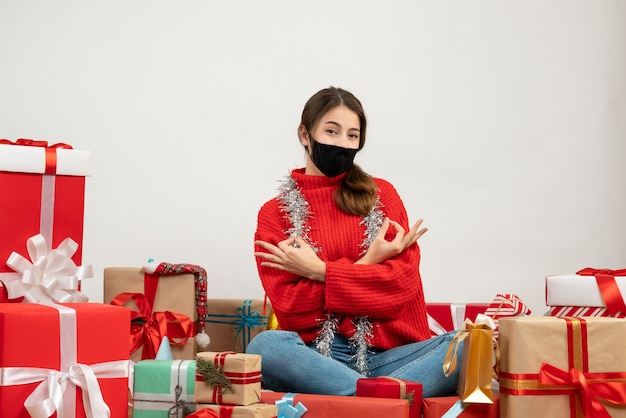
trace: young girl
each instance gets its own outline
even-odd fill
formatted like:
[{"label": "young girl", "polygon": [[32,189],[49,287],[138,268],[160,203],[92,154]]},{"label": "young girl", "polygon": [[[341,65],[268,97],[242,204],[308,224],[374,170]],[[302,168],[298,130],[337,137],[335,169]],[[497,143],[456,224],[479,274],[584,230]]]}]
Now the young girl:
[{"label": "young girl", "polygon": [[306,167],[292,170],[281,185],[278,196],[264,204],[259,212],[255,241],[255,255],[262,284],[272,304],[280,329],[262,332],[249,343],[247,352],[262,355],[263,387],[276,391],[340,395],[355,395],[357,379],[364,377],[389,376],[423,383],[423,397],[454,394],[457,384],[457,371],[446,378],[443,373],[443,361],[452,333],[430,339],[424,295],[419,270],[420,252],[416,241],[426,230],[419,219],[409,230],[405,207],[394,187],[387,181],[372,177],[352,162],[356,153],[364,147],[366,135],[366,118],[360,101],[347,90],[331,87],[320,91],[309,99],[304,108],[298,134],[306,156]]}]

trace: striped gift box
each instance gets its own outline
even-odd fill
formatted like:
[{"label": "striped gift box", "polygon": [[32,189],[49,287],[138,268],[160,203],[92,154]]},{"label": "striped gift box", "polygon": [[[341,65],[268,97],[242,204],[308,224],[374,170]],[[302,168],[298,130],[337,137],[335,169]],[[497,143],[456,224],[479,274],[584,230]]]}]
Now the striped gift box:
[{"label": "striped gift box", "polygon": [[556,317],[607,317],[626,318],[626,312],[619,312],[615,314],[611,314],[606,307],[569,306],[551,306],[550,308],[549,315]]},{"label": "striped gift box", "polygon": [[530,315],[531,311],[521,300],[516,294],[497,294],[485,312],[486,315],[494,319],[497,328],[493,332],[493,337],[497,339],[498,337],[498,319],[505,317],[512,317]]},{"label": "striped gift box", "polygon": [[195,378],[195,360],[141,360],[134,365],[133,418],[163,418],[183,416],[183,412],[186,407],[192,412],[196,410],[194,402]]}]

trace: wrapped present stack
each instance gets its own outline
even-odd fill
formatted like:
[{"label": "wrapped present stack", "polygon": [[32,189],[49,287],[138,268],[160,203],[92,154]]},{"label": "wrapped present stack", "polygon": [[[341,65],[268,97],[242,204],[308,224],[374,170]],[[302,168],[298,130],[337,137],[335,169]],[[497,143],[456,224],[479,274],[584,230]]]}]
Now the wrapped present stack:
[{"label": "wrapped present stack", "polygon": [[546,304],[549,308],[550,315],[560,317],[568,316],[579,317],[607,317],[626,318],[626,305],[624,297],[626,293],[626,269],[614,270],[590,268],[585,268],[573,274],[551,275],[545,277],[546,293]]},{"label": "wrapped present stack", "polygon": [[257,355],[232,352],[199,352],[196,361],[195,403],[198,411],[209,410],[221,417],[262,418],[271,418],[277,416],[277,405],[261,403],[261,356]]},{"label": "wrapped present stack", "polygon": [[531,311],[516,295],[503,293],[497,295],[489,304],[471,303],[465,304],[427,303],[428,320],[432,335],[440,335],[447,332],[456,331],[455,336],[449,346],[443,366],[444,375],[450,375],[458,366],[460,375],[457,396],[424,398],[422,405],[424,416],[431,418],[442,416],[450,417],[463,416],[498,416],[499,400],[496,359],[498,351],[498,323],[500,319],[508,317],[518,317],[530,315]]},{"label": "wrapped present stack", "polygon": [[[131,324],[131,359],[136,362],[140,360],[154,359],[163,337],[167,337],[172,347],[173,358],[179,360],[194,360],[197,347],[196,331],[204,322],[207,306],[207,275],[204,268],[191,264],[149,263],[141,268],[108,267],[104,269],[104,302],[119,306],[126,306],[133,310]],[[202,329],[201,336],[207,338]],[[201,344],[200,335],[197,343]]]},{"label": "wrapped present stack", "polygon": [[82,255],[85,179],[90,170],[90,152],[72,149],[68,144],[20,139],[16,141],[0,140],[0,190],[8,197],[0,202],[0,275],[0,347],[0,416],[16,418],[52,416],[75,418],[90,416],[127,417],[128,384],[133,369],[128,354],[130,309],[91,302],[80,290],[80,281],[93,277],[92,266],[82,266]]}]

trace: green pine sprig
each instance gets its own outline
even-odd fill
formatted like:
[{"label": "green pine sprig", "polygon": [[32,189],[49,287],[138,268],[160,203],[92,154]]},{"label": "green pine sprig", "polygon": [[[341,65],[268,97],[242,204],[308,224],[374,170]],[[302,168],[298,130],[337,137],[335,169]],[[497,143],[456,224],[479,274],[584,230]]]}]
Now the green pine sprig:
[{"label": "green pine sprig", "polygon": [[407,399],[409,403],[409,408],[414,403],[415,399],[415,394],[414,390],[408,393],[404,396],[404,399]]},{"label": "green pine sprig", "polygon": [[232,392],[233,390],[231,381],[226,376],[214,363],[198,357],[196,361],[196,366],[198,374],[200,374],[207,385],[221,388],[221,393],[228,391]]}]

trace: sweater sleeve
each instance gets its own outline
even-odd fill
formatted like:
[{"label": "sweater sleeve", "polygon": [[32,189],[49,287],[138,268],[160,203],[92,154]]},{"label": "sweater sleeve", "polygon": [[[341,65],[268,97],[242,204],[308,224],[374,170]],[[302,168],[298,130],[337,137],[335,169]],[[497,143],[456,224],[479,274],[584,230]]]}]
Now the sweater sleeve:
[{"label": "sweater sleeve", "polygon": [[[256,259],[258,272],[264,289],[268,296],[282,329],[300,332],[314,329],[317,321],[325,316],[324,309],[324,283],[308,279],[282,270],[261,266],[261,259]],[[280,211],[277,200],[271,200],[264,205],[258,213],[257,228],[255,235],[255,240],[262,240],[276,245],[281,241],[287,238],[286,231],[288,227]],[[259,247],[255,245],[255,251],[265,251]]]},{"label": "sweater sleeve", "polygon": [[[406,304],[415,300],[418,294],[422,293],[422,285],[419,270],[420,251],[417,244],[413,244],[398,255],[378,264],[369,265],[355,264],[352,260],[342,259],[327,262],[326,285],[326,309],[332,312],[340,312],[349,315],[368,316],[372,318],[393,318]],[[385,216],[397,222],[407,231],[409,230],[408,219],[404,205],[394,187],[389,183],[383,180],[377,179],[381,208]],[[395,229],[390,227],[386,239],[391,240],[395,235]]]}]

